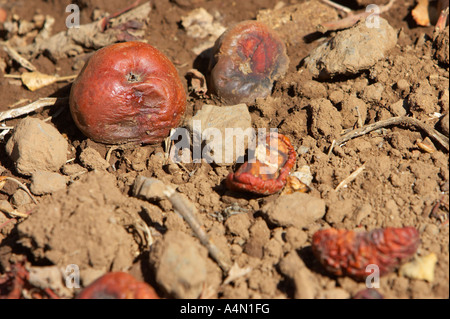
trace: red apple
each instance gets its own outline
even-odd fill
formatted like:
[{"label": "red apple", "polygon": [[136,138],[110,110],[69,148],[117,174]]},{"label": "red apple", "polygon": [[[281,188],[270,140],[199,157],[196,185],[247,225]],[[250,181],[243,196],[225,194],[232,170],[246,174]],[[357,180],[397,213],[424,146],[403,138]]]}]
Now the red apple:
[{"label": "red apple", "polygon": [[168,136],[171,128],[178,126],[186,107],[186,96],[185,91],[175,67],[165,55],[150,45],[142,42],[125,42],[108,46],[99,50],[89,59],[72,86],[70,96],[70,108],[72,116],[78,128],[88,137],[97,142],[112,144],[116,144],[128,142],[143,143],[158,143]]},{"label": "red apple", "polygon": [[264,98],[271,93],[273,82],[284,76],[288,68],[289,61],[284,44],[275,31],[262,23],[255,21],[245,21],[237,24],[226,31],[219,37],[214,46],[210,63],[210,88],[219,96],[229,103],[254,102],[256,98]]}]

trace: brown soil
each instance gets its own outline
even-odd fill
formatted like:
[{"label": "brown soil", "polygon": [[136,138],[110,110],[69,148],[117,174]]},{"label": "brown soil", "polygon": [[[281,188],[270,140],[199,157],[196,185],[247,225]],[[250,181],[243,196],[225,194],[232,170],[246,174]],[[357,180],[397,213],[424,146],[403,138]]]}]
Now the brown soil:
[{"label": "brown soil", "polygon": [[[355,104],[368,111],[361,117],[366,124],[401,115],[411,115],[442,132],[445,123],[439,123],[433,113],[448,114],[449,88],[449,66],[438,61],[432,43],[433,27],[417,27],[411,19],[409,6],[398,0],[383,17],[398,31],[398,42],[385,59],[378,62],[366,72],[329,81],[316,81],[302,66],[301,62],[324,38],[315,35],[289,44],[287,52],[291,62],[286,76],[276,82],[271,96],[248,105],[254,127],[275,128],[289,137],[298,153],[296,168],[309,164],[313,177],[311,195],[325,200],[326,212],[323,217],[301,228],[295,226],[278,226],[266,219],[262,207],[279,199],[279,194],[263,197],[227,191],[223,181],[236,166],[218,166],[206,163],[179,166],[164,159],[164,145],[147,145],[116,150],[111,153],[108,171],[100,169],[76,177],[68,189],[37,197],[38,205],[15,201],[18,210],[31,212],[29,218],[21,218],[0,228],[0,274],[8,270],[12,262],[26,258],[34,266],[79,264],[84,285],[92,280],[88,274],[123,269],[152,284],[164,298],[201,295],[210,298],[290,298],[306,296],[316,298],[348,298],[365,288],[365,284],[346,277],[337,278],[328,274],[318,265],[311,252],[311,236],[319,229],[329,227],[366,230],[383,227],[415,226],[419,230],[421,239],[418,255],[437,254],[434,282],[405,278],[395,271],[381,278],[379,291],[386,298],[449,298],[449,261],[448,184],[449,179],[448,152],[423,132],[403,126],[386,128],[352,140],[328,153],[332,141],[345,129],[351,128],[358,120],[352,108]],[[184,294],[176,287],[170,292],[158,286],[158,280],[171,280],[170,269],[162,269],[161,252],[152,251],[145,229],[149,228],[158,249],[168,246],[167,238],[176,238],[176,232],[193,233],[166,199],[152,202],[130,197],[130,190],[137,175],[154,177],[173,185],[195,203],[205,228],[219,248],[242,268],[251,267],[251,272],[225,285],[221,285],[220,270],[199,247],[198,264],[206,273],[196,274],[196,280],[208,283],[210,287],[196,286]],[[221,0],[154,0],[145,39],[168,56],[174,63],[188,91],[188,83],[184,76],[190,68],[206,71],[208,61],[192,52],[200,40],[187,36],[180,19],[196,8],[202,7],[212,14],[226,27],[243,20],[255,19],[260,10],[275,8],[276,0],[225,1]],[[71,144],[69,158],[75,158],[67,176],[84,170],[78,157],[83,149],[92,148],[105,158],[110,147],[85,138],[73,123],[67,104],[62,112],[51,121]],[[37,12],[55,17],[54,33],[65,30],[65,7],[73,0],[0,1],[0,5],[28,22]],[[0,113],[21,99],[35,100],[47,96],[67,97],[71,86],[60,82],[32,92],[16,81],[1,77],[0,82]],[[94,9],[115,13],[131,2],[120,0],[78,0],[81,10],[81,24],[90,23]],[[43,73],[65,75],[73,74],[76,57],[59,59],[55,64],[43,54],[30,61]],[[0,145],[0,175],[13,177],[29,185],[30,178],[17,173],[13,163],[4,152],[7,135]],[[217,104],[217,99],[190,94],[185,121],[192,117],[202,104]],[[0,200],[12,201],[14,194],[20,192],[16,184],[7,182],[0,191]],[[347,187],[334,191],[337,185],[363,164],[366,169]],[[309,269],[301,282],[289,274],[296,263]],[[51,107],[30,115],[44,120],[55,112]],[[19,74],[25,70],[14,64],[6,68],[6,73]],[[417,140],[433,146],[435,150],[429,153],[418,147]],[[441,198],[448,205],[438,207],[432,214],[432,209]],[[313,123],[310,117],[321,110],[325,112]],[[6,120],[8,126],[15,126],[20,119]],[[0,213],[0,225],[11,217]],[[380,85],[384,88],[380,99],[376,91]],[[287,5],[305,2],[289,0]],[[0,58],[7,58],[6,52],[0,52]]]}]

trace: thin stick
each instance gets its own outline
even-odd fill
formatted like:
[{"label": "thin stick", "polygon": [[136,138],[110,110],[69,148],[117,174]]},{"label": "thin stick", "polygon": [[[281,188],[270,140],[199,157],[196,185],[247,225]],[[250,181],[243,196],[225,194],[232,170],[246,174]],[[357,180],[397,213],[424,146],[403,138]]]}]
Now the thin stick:
[{"label": "thin stick", "polygon": [[0,44],[4,47],[4,51],[14,60],[16,61],[22,66],[30,71],[37,71],[36,67],[29,62],[29,61],[24,58],[14,49],[6,42],[1,41]]},{"label": "thin stick", "polygon": [[354,180],[365,168],[365,164],[362,165],[362,166],[357,169],[341,182],[335,189],[335,191],[337,191],[344,187]]},{"label": "thin stick", "polygon": [[166,187],[164,193],[172,204],[174,208],[178,213],[182,215],[185,220],[186,221],[202,244],[207,248],[210,255],[218,264],[223,271],[228,272],[231,268],[231,264],[228,259],[210,239],[198,220],[195,215],[196,213],[196,209],[193,203],[190,202],[184,197],[174,189],[170,187]]},{"label": "thin stick", "polygon": [[11,177],[5,176],[0,176],[0,182],[7,180],[14,182],[19,185],[19,187],[25,191],[33,201],[36,205],[37,203],[37,202],[34,197],[31,193],[26,186],[16,179]]},{"label": "thin stick", "polygon": [[[355,14],[351,12],[348,13],[348,16],[343,19],[324,23],[318,26],[318,31],[324,33],[328,31],[348,28],[354,25],[360,20],[364,19],[373,14],[371,11],[364,11],[359,13]],[[391,8],[395,1],[396,0],[390,0],[388,4],[379,7],[379,12],[376,14],[380,14],[386,12]]]},{"label": "thin stick", "polygon": [[0,121],[5,121],[3,120],[15,118],[23,115],[28,114],[37,110],[44,107],[53,105],[57,102],[57,98],[42,98],[22,107],[2,112],[0,112]]},{"label": "thin stick", "polygon": [[449,13],[449,8],[448,6],[443,10],[441,11],[440,16],[437,22],[436,22],[434,34],[435,34],[434,38],[443,30],[445,29],[446,24]]},{"label": "thin stick", "polygon": [[109,162],[113,151],[120,149],[123,149],[119,146],[113,146],[107,151],[105,159],[109,164]]},{"label": "thin stick", "polygon": [[340,145],[346,142],[351,139],[361,136],[378,129],[390,126],[397,125],[403,125],[412,126],[421,129],[442,146],[449,152],[449,139],[444,135],[440,133],[434,129],[416,119],[410,117],[402,116],[400,117],[394,117],[358,128],[351,131],[341,137],[335,141],[335,145]]},{"label": "thin stick", "polygon": [[336,9],[340,11],[342,11],[348,14],[349,14],[353,11],[351,9],[342,5],[341,5],[329,0],[322,0],[323,3],[327,4],[327,5]]},{"label": "thin stick", "polygon": [[16,210],[9,211],[5,209],[1,208],[0,207],[0,211],[1,211],[10,215],[13,217],[16,217],[25,218],[29,216],[30,215],[26,213],[22,213]]},{"label": "thin stick", "polygon": [[75,79],[78,75],[79,74],[75,74],[73,75],[65,76],[57,77],[56,81],[59,82],[65,81],[69,81]]}]

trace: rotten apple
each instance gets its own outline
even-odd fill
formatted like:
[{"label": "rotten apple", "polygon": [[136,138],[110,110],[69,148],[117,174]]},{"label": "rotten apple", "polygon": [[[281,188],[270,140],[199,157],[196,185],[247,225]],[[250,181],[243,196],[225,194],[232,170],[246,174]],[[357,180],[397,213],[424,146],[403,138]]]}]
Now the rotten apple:
[{"label": "rotten apple", "polygon": [[149,285],[147,283],[136,280],[132,275],[124,272],[111,272],[102,276],[96,280],[87,287],[83,289],[77,297],[77,299],[159,299],[159,297],[153,288]]},{"label": "rotten apple", "polygon": [[78,128],[88,137],[97,142],[112,144],[118,144],[128,142],[153,144],[161,141],[169,135],[170,130],[178,125],[186,109],[186,94],[176,69],[169,59],[162,53],[151,45],[140,42],[125,42],[108,46],[99,50],[89,59],[72,86],[70,96],[70,108],[72,116]]},{"label": "rotten apple", "polygon": [[274,81],[284,76],[288,68],[289,61],[284,44],[275,31],[264,24],[256,21],[245,21],[235,25],[223,33],[217,40],[214,46],[210,63],[210,88],[227,102],[232,103],[252,102],[257,98],[263,98],[270,95]]}]

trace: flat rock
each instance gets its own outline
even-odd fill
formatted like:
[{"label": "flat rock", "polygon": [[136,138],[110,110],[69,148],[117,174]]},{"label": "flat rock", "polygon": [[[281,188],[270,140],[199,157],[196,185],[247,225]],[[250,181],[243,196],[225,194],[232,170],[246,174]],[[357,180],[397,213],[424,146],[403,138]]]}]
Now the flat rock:
[{"label": "flat rock", "polygon": [[66,181],[67,183],[66,177],[58,173],[43,171],[37,171],[32,174],[30,189],[31,192],[36,195],[40,195],[49,194],[66,188]]},{"label": "flat rock", "polygon": [[150,178],[142,176],[138,176],[135,180],[132,192],[133,196],[144,198],[150,200],[160,200],[166,197],[164,193],[166,189],[166,185],[161,180],[154,178]]},{"label": "flat rock", "polygon": [[153,244],[150,254],[150,263],[154,266],[157,283],[169,294],[176,298],[185,299],[196,299],[200,294],[207,279],[207,251],[200,243],[190,236],[180,231],[168,231],[164,236],[163,240],[158,241]]},{"label": "flat rock", "polygon": [[305,67],[316,77],[323,79],[329,79],[336,75],[348,75],[355,74],[368,69],[381,59],[386,58],[386,53],[396,45],[397,41],[397,33],[388,23],[385,19],[379,18],[380,26],[371,28],[367,26],[364,19],[351,28],[337,33],[337,35],[328,41],[313,50],[305,60]]},{"label": "flat rock", "polygon": [[308,194],[296,192],[292,194],[281,196],[275,201],[263,206],[262,211],[270,222],[278,226],[288,227],[293,226],[299,229],[302,229],[318,219],[322,218],[325,214],[325,202],[321,199],[315,197]]},{"label": "flat rock", "polygon": [[225,106],[203,105],[202,109],[188,122],[188,129],[193,133],[194,139],[194,156],[196,155],[195,148],[200,146],[196,145],[196,140],[195,136],[199,136],[201,131],[202,139],[206,145],[202,148],[201,156],[208,162],[214,162],[219,165],[231,165],[236,162],[243,163],[244,155],[248,145],[247,138],[242,138],[242,142],[235,136],[243,136],[243,132],[248,132],[250,137],[252,132],[251,117],[246,104],[240,104],[232,106]]},{"label": "flat rock", "polygon": [[34,118],[28,117],[20,121],[16,127],[11,137],[6,144],[6,152],[13,162],[18,173],[29,176],[36,171],[57,171],[64,165],[67,159],[68,143],[55,127],[41,120]]}]

